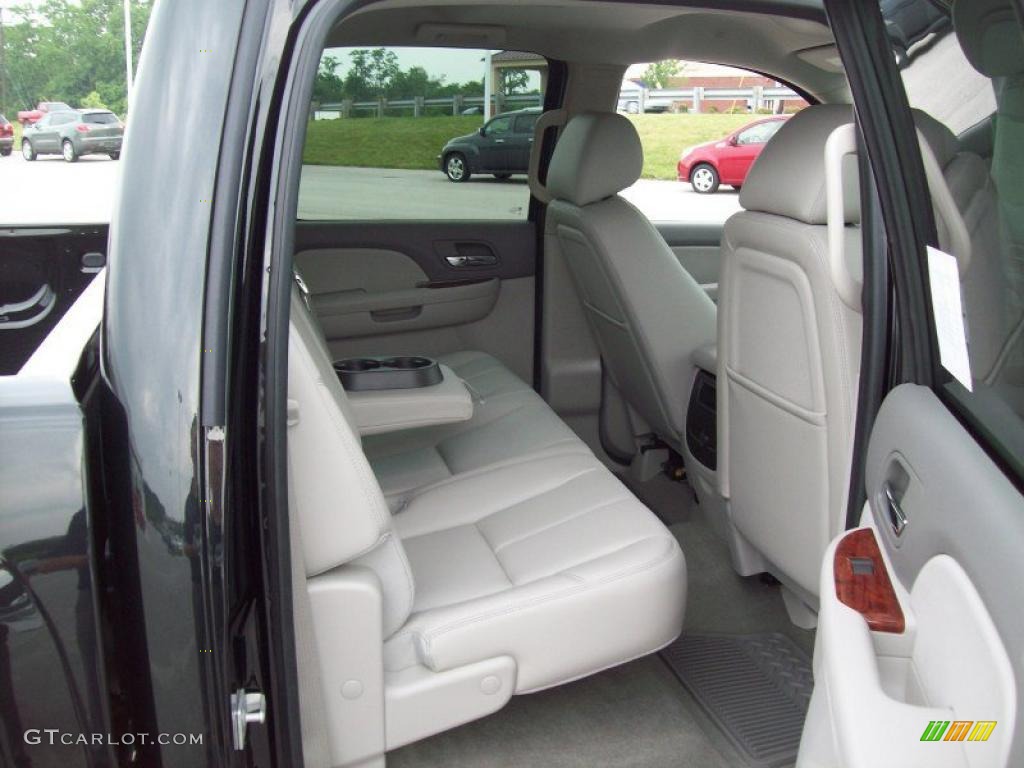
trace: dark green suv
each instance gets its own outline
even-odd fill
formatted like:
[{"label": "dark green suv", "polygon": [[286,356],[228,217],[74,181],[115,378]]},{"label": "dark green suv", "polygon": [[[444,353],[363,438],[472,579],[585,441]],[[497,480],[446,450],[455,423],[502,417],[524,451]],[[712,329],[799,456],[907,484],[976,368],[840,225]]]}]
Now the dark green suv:
[{"label": "dark green suv", "polygon": [[474,133],[454,138],[447,142],[438,156],[439,169],[453,182],[465,182],[474,174],[492,174],[499,179],[507,179],[514,173],[525,174],[528,170],[533,139],[534,127],[541,113],[540,108],[534,107],[502,114],[493,118]]}]

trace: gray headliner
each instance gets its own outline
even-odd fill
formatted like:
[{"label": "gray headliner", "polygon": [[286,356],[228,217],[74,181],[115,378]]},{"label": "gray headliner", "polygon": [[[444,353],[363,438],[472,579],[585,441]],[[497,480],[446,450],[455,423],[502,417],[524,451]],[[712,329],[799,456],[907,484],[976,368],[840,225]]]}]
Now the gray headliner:
[{"label": "gray headliner", "polygon": [[[768,73],[800,87],[823,101],[847,101],[845,75],[809,61],[834,41],[819,4],[763,2],[706,3],[719,8],[700,8],[677,5],[601,2],[585,0],[451,0],[433,5],[411,0],[381,0],[345,18],[328,36],[328,47],[356,46],[422,46],[442,44],[425,33],[425,25],[448,25],[443,45],[458,47],[488,47],[530,51],[571,63],[620,65],[674,58],[729,64]],[[486,45],[479,29],[484,28],[490,36]],[[467,32],[459,36],[460,26]]]}]

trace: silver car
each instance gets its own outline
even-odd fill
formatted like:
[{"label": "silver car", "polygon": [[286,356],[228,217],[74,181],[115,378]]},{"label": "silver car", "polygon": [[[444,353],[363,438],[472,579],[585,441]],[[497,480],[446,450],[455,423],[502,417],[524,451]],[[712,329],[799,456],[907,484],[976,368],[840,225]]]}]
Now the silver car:
[{"label": "silver car", "polygon": [[21,148],[24,160],[31,161],[44,154],[61,154],[66,162],[75,162],[80,157],[87,154],[106,154],[116,160],[120,155],[124,125],[114,113],[104,109],[85,109],[48,113],[35,123],[24,127]]}]

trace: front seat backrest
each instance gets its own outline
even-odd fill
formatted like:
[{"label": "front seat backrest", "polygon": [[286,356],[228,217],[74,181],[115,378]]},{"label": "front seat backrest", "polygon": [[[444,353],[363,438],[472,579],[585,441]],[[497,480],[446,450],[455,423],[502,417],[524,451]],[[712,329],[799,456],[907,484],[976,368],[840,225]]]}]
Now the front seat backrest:
[{"label": "front seat backrest", "polygon": [[[824,157],[826,141],[836,128],[854,121],[849,105],[820,105],[807,108],[787,121],[765,148],[747,178],[739,197],[743,210],[727,220],[723,233],[718,346],[719,479],[722,493],[728,500],[732,524],[784,582],[812,596],[817,594],[821,558],[831,538],[841,529],[845,514],[861,345],[861,312],[844,301],[833,282],[830,268]],[[844,159],[844,253],[848,277],[859,285],[862,272],[859,228],[859,203],[855,157]]]},{"label": "front seat backrest", "polygon": [[653,432],[678,448],[681,444],[687,400],[695,372],[691,353],[713,342],[716,333],[715,306],[680,262],[648,219],[616,193],[633,184],[641,175],[643,153],[635,128],[625,117],[612,113],[588,112],[572,117],[556,145],[546,184],[552,200],[547,209],[547,237],[567,264],[607,372],[625,400]]}]

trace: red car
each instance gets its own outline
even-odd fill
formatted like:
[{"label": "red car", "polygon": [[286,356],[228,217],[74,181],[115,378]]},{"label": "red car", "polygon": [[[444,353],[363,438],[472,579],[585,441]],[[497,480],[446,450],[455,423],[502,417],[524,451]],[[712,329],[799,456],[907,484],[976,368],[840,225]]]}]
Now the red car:
[{"label": "red car", "polygon": [[63,102],[55,102],[46,101],[37,103],[36,109],[20,111],[17,114],[18,121],[24,126],[36,123],[40,119],[46,114],[50,112],[67,111],[72,111],[72,108],[67,104]]},{"label": "red car", "polygon": [[722,183],[738,188],[742,185],[750,168],[768,141],[788,117],[788,115],[778,115],[754,121],[738,129],[724,138],[684,149],[677,165],[677,174],[680,181],[689,182],[696,193],[707,194],[716,192]]}]

